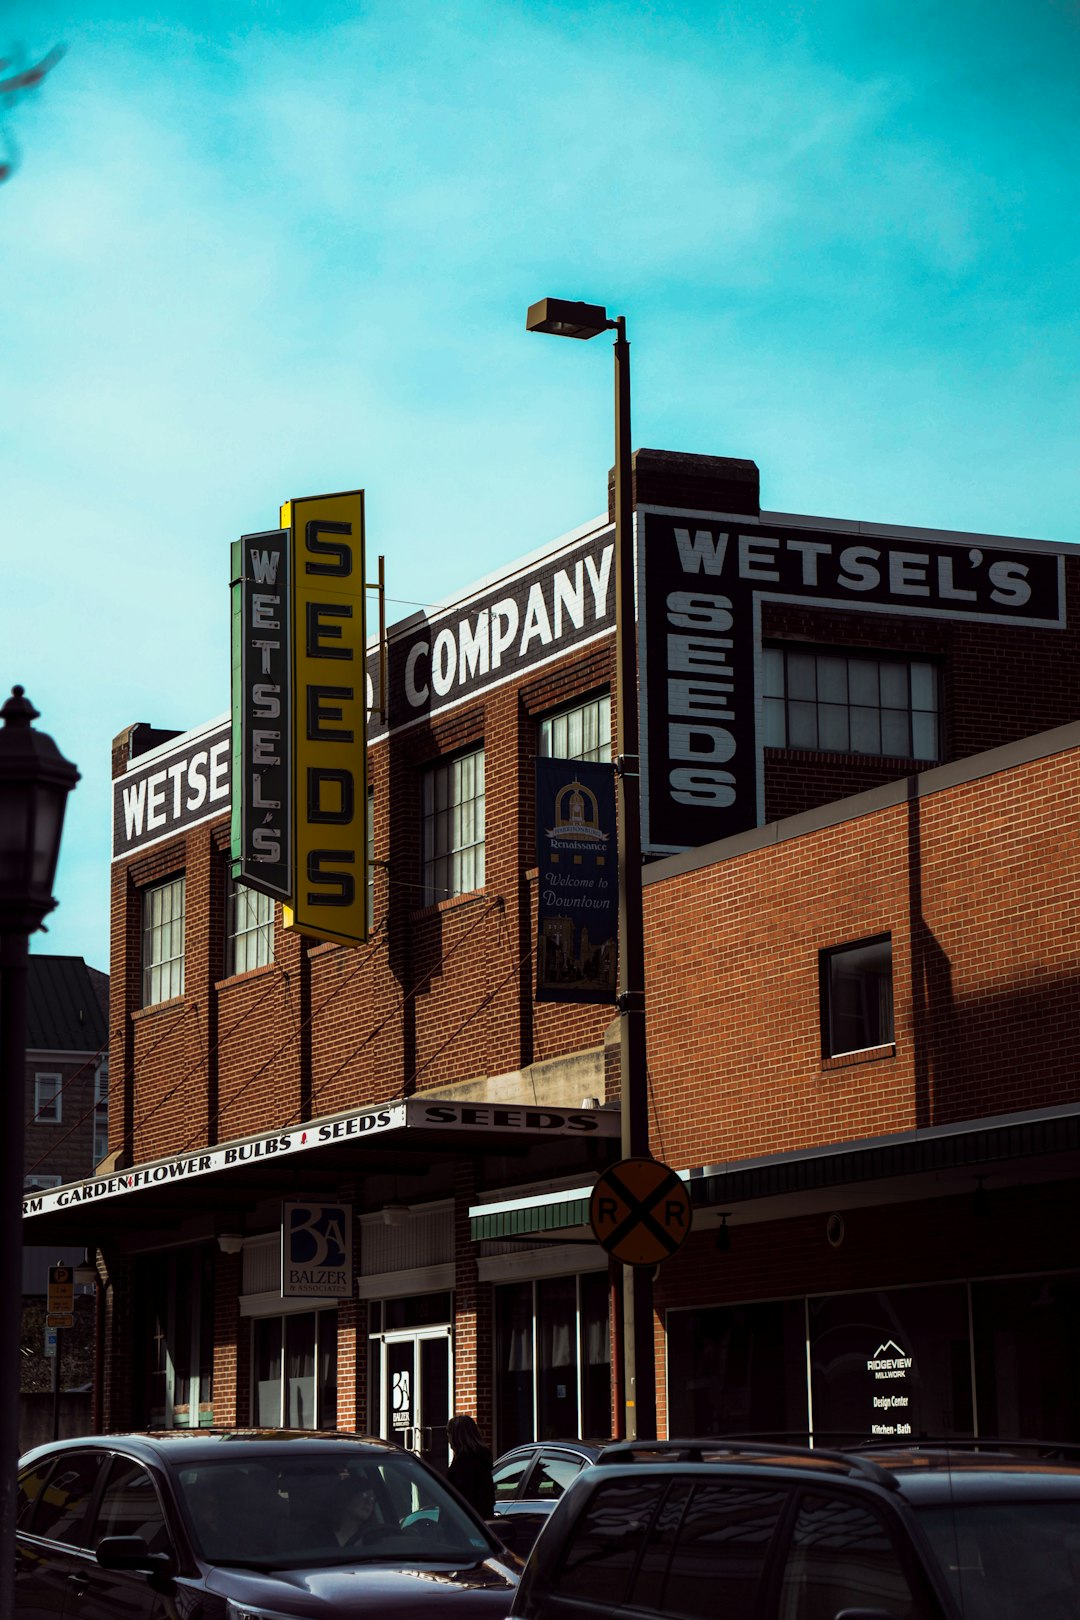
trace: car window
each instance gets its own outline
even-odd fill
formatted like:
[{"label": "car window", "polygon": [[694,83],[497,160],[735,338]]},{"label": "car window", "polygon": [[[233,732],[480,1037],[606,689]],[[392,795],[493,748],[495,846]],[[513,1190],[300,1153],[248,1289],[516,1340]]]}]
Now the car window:
[{"label": "car window", "polygon": [[170,1541],[162,1507],[149,1471],[140,1463],[129,1458],[114,1457],[103,1494],[100,1501],[92,1539],[95,1546],[102,1538],[116,1536],[139,1536],[145,1541],[150,1552],[165,1552],[170,1550]]},{"label": "car window", "polygon": [[512,1456],[498,1464],[493,1472],[496,1502],[508,1500],[516,1495],[519,1487],[533,1460],[534,1453],[527,1453],[523,1455]]},{"label": "car window", "polygon": [[627,1599],[638,1556],[665,1491],[666,1479],[646,1476],[607,1481],[593,1493],[582,1515],[572,1531],[553,1583],[559,1594],[597,1603],[607,1609],[623,1604]]},{"label": "car window", "polygon": [[33,1533],[50,1540],[81,1547],[85,1545],[86,1517],[90,1499],[104,1460],[104,1453],[97,1451],[75,1452],[60,1454],[40,1496],[32,1522]]},{"label": "car window", "polygon": [[663,1613],[693,1620],[712,1620],[719,1615],[728,1620],[748,1620],[755,1614],[770,1549],[788,1493],[782,1490],[766,1490],[741,1483],[711,1482],[694,1485],[682,1510],[662,1595]]},{"label": "car window", "polygon": [[1077,1612],[1076,1592],[1080,1589],[1080,1501],[1030,1499],[1023,1501],[966,1502],[921,1508],[918,1516],[967,1620],[1001,1620],[1002,1616],[1030,1613],[1042,1620],[1070,1620]]},{"label": "car window", "polygon": [[843,1608],[885,1610],[897,1620],[915,1620],[924,1613],[913,1592],[895,1547],[879,1515],[859,1501],[809,1493],[802,1500],[783,1572],[779,1620],[831,1620]]},{"label": "car window", "polygon": [[28,1530],[31,1526],[33,1512],[54,1460],[50,1457],[20,1471],[18,1478],[16,1506],[16,1527],[20,1530]]},{"label": "car window", "polygon": [[562,1495],[564,1491],[585,1465],[584,1460],[567,1453],[542,1451],[535,1471],[528,1483],[526,1496],[552,1502]]}]

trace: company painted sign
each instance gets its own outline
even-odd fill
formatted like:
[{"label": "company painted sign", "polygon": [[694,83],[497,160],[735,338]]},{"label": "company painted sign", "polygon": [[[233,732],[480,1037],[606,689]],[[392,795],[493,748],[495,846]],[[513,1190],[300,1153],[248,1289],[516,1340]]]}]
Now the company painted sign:
[{"label": "company painted sign", "polygon": [[353,1210],[350,1204],[319,1204],[285,1202],[282,1209],[281,1293],[283,1298],[314,1297],[349,1298],[353,1287]]},{"label": "company painted sign", "polygon": [[52,1189],[42,1189],[23,1198],[24,1218],[131,1195],[138,1190],[235,1170],[248,1163],[280,1159],[350,1141],[360,1142],[397,1131],[435,1131],[500,1133],[525,1138],[578,1137],[582,1136],[615,1137],[621,1132],[618,1115],[599,1110],[571,1110],[498,1103],[462,1103],[449,1100],[412,1098],[375,1108],[357,1111],[284,1130],[241,1139],[193,1154],[175,1156]]},{"label": "company painted sign", "polygon": [[285,529],[241,537],[232,547],[232,778],[241,789],[231,796],[233,876],[276,899],[290,900],[293,890],[292,829],[293,782],[292,769],[291,657],[292,653],[290,533]]},{"label": "company painted sign", "polygon": [[[612,530],[606,526],[573,539],[559,549],[507,573],[445,609],[409,619],[390,630],[387,703],[390,731],[434,716],[614,631],[615,619]],[[377,657],[373,652],[368,663],[369,706],[378,690]],[[385,735],[388,728],[371,716],[371,740]]]},{"label": "company painted sign", "polygon": [[281,508],[281,526],[292,529],[293,683],[293,740],[295,829],[295,873],[291,905],[285,909],[285,926],[322,939],[351,944],[366,940],[366,715],[364,553],[364,492],[351,492],[293,500]]},{"label": "company painted sign", "polygon": [[762,751],[758,720],[761,704],[761,602],[771,599],[830,608],[1053,628],[1064,626],[1063,558],[1052,551],[993,542],[962,544],[880,531],[808,529],[638,508],[638,585],[641,691],[642,839],[645,851],[658,855],[695,847],[760,824],[764,817]]}]

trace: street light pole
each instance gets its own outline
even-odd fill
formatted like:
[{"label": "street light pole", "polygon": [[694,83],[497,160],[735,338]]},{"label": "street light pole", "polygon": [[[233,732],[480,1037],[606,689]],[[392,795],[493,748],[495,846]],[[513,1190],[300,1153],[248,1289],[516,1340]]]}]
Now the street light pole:
[{"label": "street light pole", "polygon": [[[623,1158],[650,1158],[649,1135],[640,818],[640,790],[629,350],[624,316],[608,319],[604,307],[547,298],[529,308],[526,329],[585,339],[614,329],[615,437],[614,488],[617,689],[616,776],[619,889],[619,994],[622,1151]],[[651,1269],[626,1265],[623,1270],[623,1363],[626,1438],[647,1439],[656,1437],[655,1357]]]},{"label": "street light pole", "polygon": [[55,904],[52,894],[67,796],[80,776],[75,766],[61,756],[52,739],[34,730],[30,722],[39,716],[18,685],[0,711],[4,724],[0,734],[0,1096],[0,1299],[5,1302],[0,1327],[0,1616],[14,1613],[15,1522],[21,1347],[23,1142],[24,1133],[29,939]]}]

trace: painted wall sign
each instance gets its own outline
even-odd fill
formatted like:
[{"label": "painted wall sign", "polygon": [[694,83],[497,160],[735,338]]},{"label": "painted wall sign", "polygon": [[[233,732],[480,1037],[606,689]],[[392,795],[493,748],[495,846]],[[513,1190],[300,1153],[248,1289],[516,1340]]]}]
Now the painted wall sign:
[{"label": "painted wall sign", "polygon": [[615,773],[611,764],[542,758],[536,759],[536,797],[538,886],[536,999],[612,1004],[616,997],[618,942],[618,873],[616,839]]},{"label": "painted wall sign", "polygon": [[453,1131],[466,1137],[476,1133],[500,1133],[523,1137],[616,1137],[621,1133],[618,1114],[601,1110],[571,1110],[496,1103],[465,1103],[444,1099],[412,1098],[230,1142],[194,1154],[180,1155],[27,1195],[22,1204],[24,1218],[129,1195],[142,1189],[237,1170],[245,1164],[285,1158],[340,1143],[361,1142],[396,1131]]},{"label": "painted wall sign", "polygon": [[353,1210],[351,1204],[318,1204],[287,1202],[282,1207],[281,1293],[283,1298],[312,1297],[349,1298],[353,1288]]},{"label": "painted wall sign", "polygon": [[811,603],[821,607],[1053,628],[1064,627],[1063,557],[1053,551],[993,540],[970,545],[877,530],[807,528],[641,508],[637,509],[643,849],[652,854],[677,853],[758,825],[764,820],[760,704],[760,613],[762,600]]},{"label": "painted wall sign", "polygon": [[[433,716],[613,631],[615,604],[612,530],[606,525],[569,541],[554,551],[503,574],[445,609],[404,621],[390,630],[388,654],[388,707],[390,731]],[[377,656],[372,653],[368,665],[369,705],[378,687]],[[387,728],[372,717],[370,739],[386,736]]]},{"label": "painted wall sign", "polygon": [[291,583],[289,530],[285,529],[241,537],[231,548],[232,640],[232,778],[240,790],[232,796],[231,850],[234,878],[277,899],[290,900],[293,890],[292,827]]},{"label": "painted wall sign", "polygon": [[317,938],[350,944],[366,940],[366,656],[364,570],[364,492],[350,492],[295,500],[282,507],[281,522],[293,532],[293,724],[295,871],[292,901],[285,913],[285,926]]},{"label": "painted wall sign", "polygon": [[229,811],[231,791],[231,749],[229,720],[225,719],[186,734],[175,744],[167,744],[136,760],[130,769],[113,781],[113,860],[119,860]]}]

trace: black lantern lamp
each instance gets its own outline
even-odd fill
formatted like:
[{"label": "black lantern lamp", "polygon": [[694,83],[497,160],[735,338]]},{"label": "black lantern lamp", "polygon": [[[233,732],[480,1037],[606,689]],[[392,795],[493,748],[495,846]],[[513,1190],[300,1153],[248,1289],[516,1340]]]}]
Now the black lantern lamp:
[{"label": "black lantern lamp", "polygon": [[4,724],[0,734],[0,934],[15,933],[27,935],[37,931],[56,902],[52,894],[67,796],[80,778],[76,766],[62,756],[51,738],[33,729],[31,722],[39,716],[18,684],[0,711]]},{"label": "black lantern lamp", "polygon": [[52,894],[67,796],[80,777],[77,768],[62,756],[51,738],[31,728],[38,714],[18,684],[0,711],[4,723],[0,731],[0,1298],[7,1304],[0,1326],[0,1615],[14,1611],[16,1465],[19,1446],[19,1413],[22,1269],[23,1140],[26,1108],[27,983],[30,935],[43,926],[43,919],[56,905]]}]

